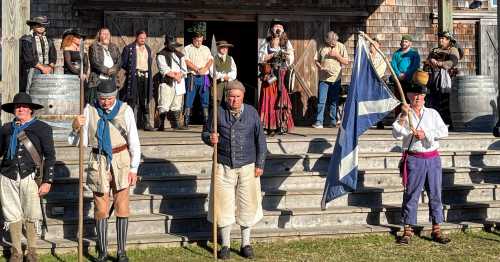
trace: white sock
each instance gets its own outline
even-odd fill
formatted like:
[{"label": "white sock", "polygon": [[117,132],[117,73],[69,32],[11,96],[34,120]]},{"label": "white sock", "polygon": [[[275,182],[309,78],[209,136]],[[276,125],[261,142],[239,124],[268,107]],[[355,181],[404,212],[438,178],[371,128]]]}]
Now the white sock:
[{"label": "white sock", "polygon": [[221,236],[222,244],[222,246],[230,247],[231,237],[230,238],[231,229],[231,225],[228,226],[219,228]]},{"label": "white sock", "polygon": [[250,241],[250,239],[251,227],[247,227],[241,226],[241,234],[242,238],[241,247],[243,247],[251,244]]}]

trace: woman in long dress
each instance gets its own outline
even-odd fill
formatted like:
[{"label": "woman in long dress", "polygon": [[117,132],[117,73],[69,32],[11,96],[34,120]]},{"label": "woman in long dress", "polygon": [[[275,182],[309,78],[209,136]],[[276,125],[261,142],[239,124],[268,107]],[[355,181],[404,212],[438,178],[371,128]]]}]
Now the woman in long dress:
[{"label": "woman in long dress", "polygon": [[285,25],[282,21],[274,19],[271,23],[270,33],[264,44],[260,47],[259,52],[260,75],[262,83],[261,88],[259,104],[259,113],[264,129],[268,135],[273,136],[276,132],[280,134],[285,134],[291,130],[294,126],[292,115],[292,105],[288,94],[290,71],[290,67],[294,60],[293,48],[285,32]]}]

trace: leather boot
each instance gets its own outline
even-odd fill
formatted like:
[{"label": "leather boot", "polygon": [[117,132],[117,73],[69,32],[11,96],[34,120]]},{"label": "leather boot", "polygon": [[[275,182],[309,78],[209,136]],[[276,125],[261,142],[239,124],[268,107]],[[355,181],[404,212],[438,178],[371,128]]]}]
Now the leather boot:
[{"label": "leather boot", "polygon": [[9,262],[21,262],[23,261],[23,257],[21,243],[22,226],[22,222],[20,221],[18,222],[9,224],[9,231],[11,239],[11,255],[9,259]]},{"label": "leather boot", "polygon": [[207,108],[203,108],[203,124],[206,126],[208,123],[209,113],[209,109]]},{"label": "leather boot", "polygon": [[164,131],[165,129],[165,121],[167,118],[167,112],[162,112],[164,113],[160,113],[159,118],[159,124],[158,131]]},{"label": "leather boot", "polygon": [[149,114],[145,114],[144,117],[144,122],[145,120],[144,126],[144,130],[147,131],[156,131],[156,128],[155,128],[151,125],[150,116]]},{"label": "leather boot", "polygon": [[26,234],[28,245],[28,251],[26,255],[26,261],[31,262],[37,262],[38,260],[37,249],[36,242],[37,240],[36,227],[35,223],[31,222],[27,222],[26,225]]},{"label": "leather boot", "polygon": [[184,127],[187,129],[189,129],[189,124],[191,113],[191,109],[189,108],[185,108],[184,113]]},{"label": "leather boot", "polygon": [[177,130],[186,130],[187,128],[182,124],[180,120],[180,116],[181,112],[179,111],[174,111],[173,113],[174,117],[174,121],[175,121],[174,125],[174,129]]}]

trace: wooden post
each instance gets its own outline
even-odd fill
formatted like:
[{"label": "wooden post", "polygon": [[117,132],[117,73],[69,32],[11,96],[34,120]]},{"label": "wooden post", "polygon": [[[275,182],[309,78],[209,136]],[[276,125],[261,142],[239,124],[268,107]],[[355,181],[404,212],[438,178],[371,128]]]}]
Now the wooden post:
[{"label": "wooden post", "polygon": [[453,1],[451,0],[439,0],[438,3],[438,30],[441,31],[448,31],[452,33],[453,33]]},{"label": "wooden post", "polygon": [[[19,50],[20,52],[19,40],[23,34],[27,33],[29,29],[25,22],[29,19],[30,11],[30,0],[2,0],[2,51],[2,83],[1,88],[2,100],[2,104],[9,102],[11,102],[14,96],[19,91]],[[12,115],[4,112],[1,114],[2,123],[8,122],[12,119]]]}]

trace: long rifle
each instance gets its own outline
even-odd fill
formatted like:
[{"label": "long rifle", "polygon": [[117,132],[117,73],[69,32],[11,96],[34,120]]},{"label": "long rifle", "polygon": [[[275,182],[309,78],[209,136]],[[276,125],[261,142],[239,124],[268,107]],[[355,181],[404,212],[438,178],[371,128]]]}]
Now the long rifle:
[{"label": "long rifle", "polygon": [[[368,35],[361,31],[359,31],[359,34],[372,44],[375,49],[381,56],[384,60],[384,61],[387,65],[396,84],[396,86],[400,95],[401,99],[403,105],[407,105],[407,102],[400,82],[397,75],[396,74],[389,61],[383,52],[379,49],[375,43],[375,41],[368,36]],[[408,116],[409,125],[412,130],[413,126],[412,122],[411,117]]]},{"label": "long rifle", "polygon": [[[217,161],[217,152],[218,144],[213,144],[213,154],[212,173],[211,177],[212,181],[212,189],[211,193],[212,203],[212,225],[213,255],[215,260],[217,260],[217,245],[218,247],[217,238],[217,211],[218,207],[216,204],[216,189]],[[217,134],[218,115],[217,90],[217,83],[215,65],[214,67],[212,80],[213,84],[212,103],[213,108],[212,112],[213,126],[212,133]],[[212,43],[211,50],[213,54],[216,49],[215,35],[213,35],[212,39]],[[217,54],[217,51],[215,51],[214,58]],[[207,123],[208,126],[211,123]]]},{"label": "long rifle", "polygon": [[[83,262],[83,176],[84,172],[83,161],[84,156],[83,133],[81,127],[79,134],[79,200],[78,223],[78,261]],[[84,53],[84,44],[83,37],[80,41],[80,115],[83,115],[84,107]]]}]

